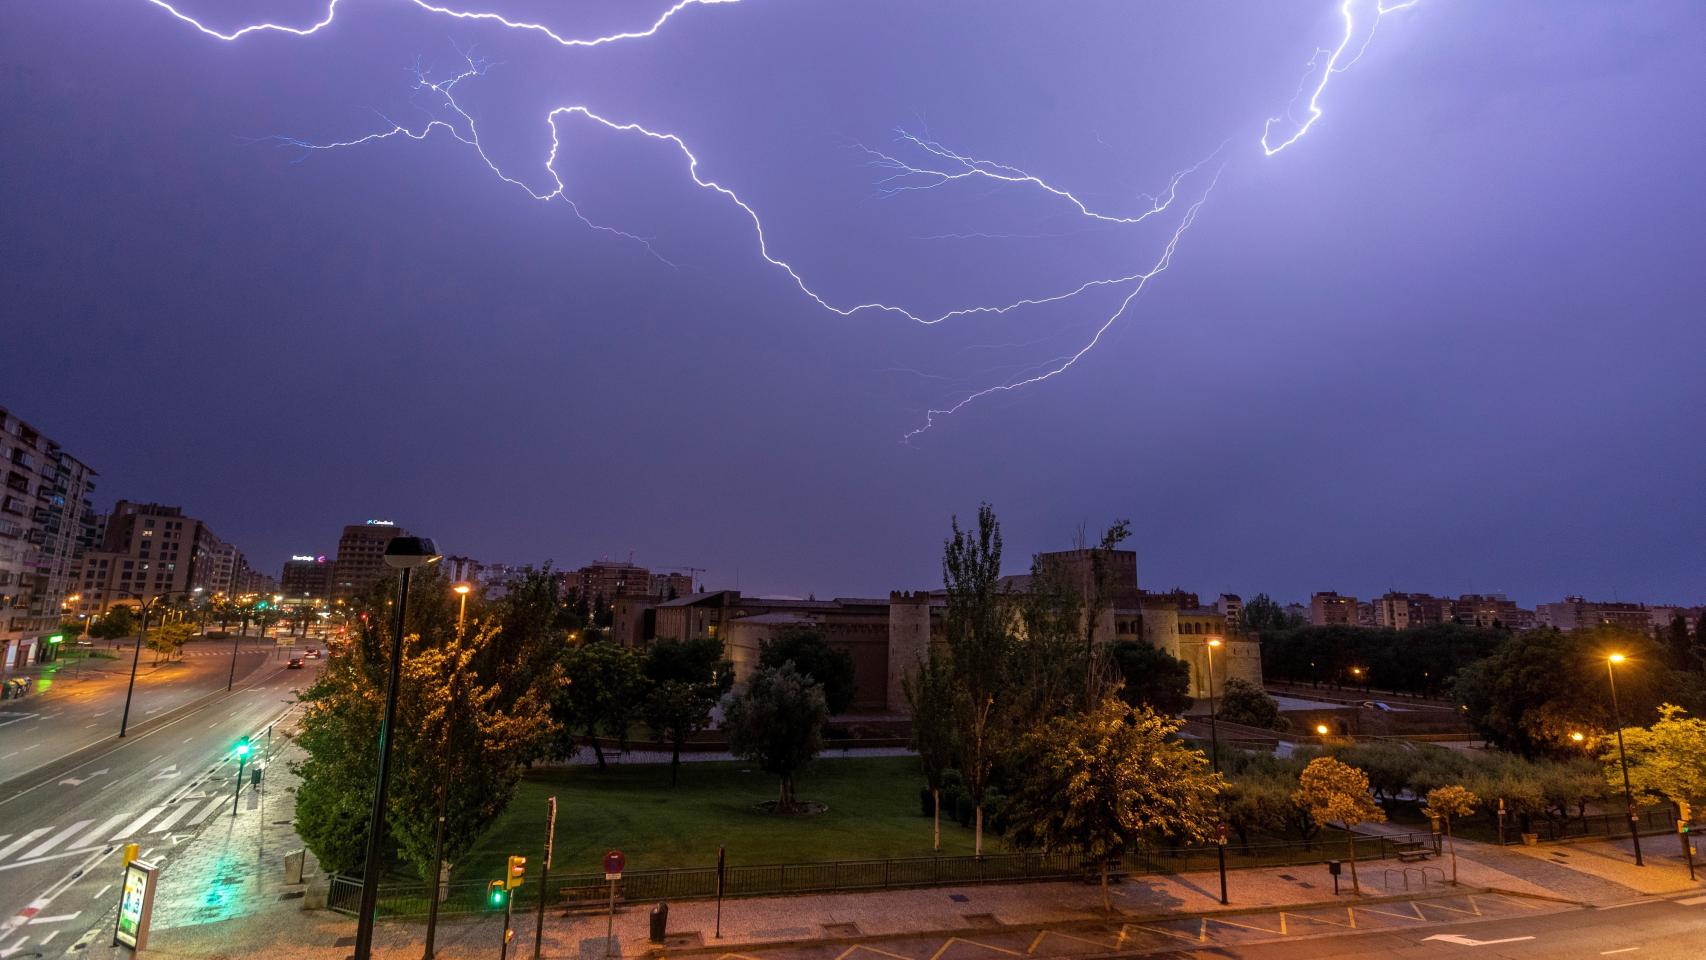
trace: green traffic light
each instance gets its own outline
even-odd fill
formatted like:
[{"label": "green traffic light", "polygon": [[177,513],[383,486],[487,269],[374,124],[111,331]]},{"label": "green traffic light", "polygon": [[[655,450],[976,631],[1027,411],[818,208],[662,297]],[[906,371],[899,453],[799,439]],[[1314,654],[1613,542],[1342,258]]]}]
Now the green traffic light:
[{"label": "green traffic light", "polygon": [[239,741],[235,748],[236,756],[243,757],[247,756],[251,749],[250,745],[246,737],[243,740]]}]

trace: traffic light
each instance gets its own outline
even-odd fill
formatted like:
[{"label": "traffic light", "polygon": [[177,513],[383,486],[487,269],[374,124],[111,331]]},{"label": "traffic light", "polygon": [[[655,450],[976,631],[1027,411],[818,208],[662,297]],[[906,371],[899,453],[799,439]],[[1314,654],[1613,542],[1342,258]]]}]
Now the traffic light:
[{"label": "traffic light", "polygon": [[243,759],[247,757],[251,751],[251,745],[248,737],[244,735],[237,743],[234,748],[234,753],[239,759]]},{"label": "traffic light", "polygon": [[526,856],[510,856],[507,863],[506,880],[506,889],[513,889],[522,885],[526,866]]},{"label": "traffic light", "polygon": [[488,905],[494,909],[503,907],[508,897],[508,893],[503,880],[491,880],[488,885]]}]

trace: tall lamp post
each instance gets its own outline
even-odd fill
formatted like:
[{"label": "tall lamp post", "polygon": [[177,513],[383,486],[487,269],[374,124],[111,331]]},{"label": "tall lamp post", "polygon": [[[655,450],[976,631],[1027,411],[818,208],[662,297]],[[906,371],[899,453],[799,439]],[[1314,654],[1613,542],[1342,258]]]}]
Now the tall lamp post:
[{"label": "tall lamp post", "polygon": [[133,652],[133,664],[130,672],[125,703],[121,717],[121,726],[118,737],[125,737],[128,724],[128,719],[138,667],[140,650],[145,638],[149,614],[153,605],[160,600],[171,595],[165,593],[157,594],[145,600],[141,595],[128,591],[118,590],[113,592],[123,596],[128,596],[140,600],[141,616],[137,638]]},{"label": "tall lamp post", "polygon": [[401,572],[390,658],[384,711],[379,732],[379,761],[375,793],[371,814],[353,960],[370,960],[377,899],[377,888],[381,865],[391,750],[390,735],[395,719],[408,594],[413,571],[441,559],[432,540],[418,537],[396,537],[389,542],[384,553],[385,564]]},{"label": "tall lamp post", "polygon": [[452,589],[460,598],[457,622],[457,632],[459,636],[462,631],[466,610],[466,604],[468,596],[471,591],[471,585],[465,582],[458,582]]},{"label": "tall lamp post", "polygon": [[[1205,645],[1207,656],[1207,686],[1209,698],[1211,738],[1211,760],[1213,772],[1219,774],[1217,723],[1215,700],[1213,651],[1223,643],[1220,638],[1210,638]],[[1216,845],[1220,886],[1220,902],[1224,905],[1229,903],[1228,896],[1225,852],[1226,842],[1226,828],[1223,801],[1217,796],[1217,807],[1220,807],[1221,818],[1217,828]]]},{"label": "tall lamp post", "polygon": [[1624,662],[1626,658],[1622,653],[1612,653],[1607,658],[1607,666],[1613,713],[1613,719],[1617,734],[1617,742],[1631,836],[1636,865],[1644,866],[1635,807],[1633,801],[1616,690],[1614,665]]}]

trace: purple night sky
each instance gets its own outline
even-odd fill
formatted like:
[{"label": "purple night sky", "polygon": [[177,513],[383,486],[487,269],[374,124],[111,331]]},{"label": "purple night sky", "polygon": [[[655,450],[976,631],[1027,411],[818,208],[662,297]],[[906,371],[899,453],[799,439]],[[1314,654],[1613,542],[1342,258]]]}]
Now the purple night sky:
[{"label": "purple night sky", "polygon": [[[272,572],[289,553],[330,553],[340,524],[385,516],[483,561],[580,563],[603,556],[709,568],[709,584],[785,594],[864,595],[937,583],[947,519],[991,500],[1005,525],[1010,566],[1129,516],[1145,585],[1305,598],[1311,590],[1505,592],[1527,605],[1572,593],[1670,602],[1706,601],[1706,133],[1706,11],[1696,2],[1426,0],[1385,17],[1361,61],[1332,78],[1308,135],[1270,158],[1260,144],[1265,119],[1284,111],[1314,51],[1341,39],[1337,1],[763,0],[688,6],[648,38],[573,50],[539,33],[433,14],[406,0],[341,0],[333,24],[308,37],[262,32],[224,43],[145,0],[56,0],[0,4],[0,272],[5,299],[1,401],[100,470],[99,508],[120,497],[181,504]],[[890,311],[827,312],[760,256],[753,222],[725,197],[695,186],[673,145],[565,117],[555,169],[584,216],[649,243],[586,227],[563,202],[532,200],[444,130],[319,152],[299,147],[454,118],[413,71],[444,81],[467,68],[466,53],[489,68],[454,88],[491,162],[538,193],[551,190],[549,111],[572,104],[680,136],[714,179],[758,212],[771,250],[837,306],[882,300],[925,314],[1046,295],[1151,267],[1217,169],[1221,176],[1170,261],[1083,359],[1045,382],[981,398],[904,443],[931,409],[1040,370],[1084,347],[1129,287],[1017,311],[922,325]],[[864,146],[921,161],[896,127],[969,156],[1016,166],[1119,216],[1140,214],[1176,173],[1225,146],[1163,214],[1137,225],[1090,221],[1057,194],[982,177],[887,194]],[[649,26],[672,0],[437,0],[586,37]],[[223,31],[265,20],[306,26],[325,15],[327,0],[171,0],[183,12]]]}]

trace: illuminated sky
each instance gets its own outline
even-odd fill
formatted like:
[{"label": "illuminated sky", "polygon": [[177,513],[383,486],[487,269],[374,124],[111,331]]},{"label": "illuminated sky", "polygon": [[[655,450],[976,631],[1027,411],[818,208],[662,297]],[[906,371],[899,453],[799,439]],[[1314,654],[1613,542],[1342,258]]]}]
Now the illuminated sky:
[{"label": "illuminated sky", "polygon": [[[102,471],[101,505],[119,496],[181,503],[270,569],[290,553],[331,552],[339,524],[385,515],[482,560],[576,564],[601,556],[706,567],[711,584],[775,593],[867,594],[934,583],[948,516],[990,499],[1006,524],[1011,562],[1129,516],[1146,585],[1300,598],[1312,590],[1504,591],[1529,604],[1569,592],[1658,600],[1706,601],[1706,243],[1699,91],[1706,88],[1706,16],[1688,0],[1627,5],[1426,0],[1385,16],[1364,55],[1320,92],[1321,118],[1285,150],[1265,156],[1263,126],[1302,91],[1268,145],[1295,134],[1343,28],[1336,2],[760,0],[684,6],[647,38],[566,48],[542,32],[437,14],[407,0],[341,0],[334,21],[308,37],[263,30],[226,43],[145,0],[69,0],[1,8],[0,271],[6,294],[4,401]],[[652,27],[671,0],[438,0],[585,39]],[[263,21],[307,27],[326,16],[326,0],[171,0],[179,12],[220,33]],[[1096,286],[1071,300],[922,324],[877,302],[929,319],[973,305],[1003,305],[1150,271],[1156,275],[1099,336],[1134,285]],[[963,171],[918,141],[985,161],[986,172],[940,184],[876,159]],[[1341,64],[1362,48],[1373,0],[1352,0],[1363,18]],[[400,127],[410,134],[321,151]]]}]

